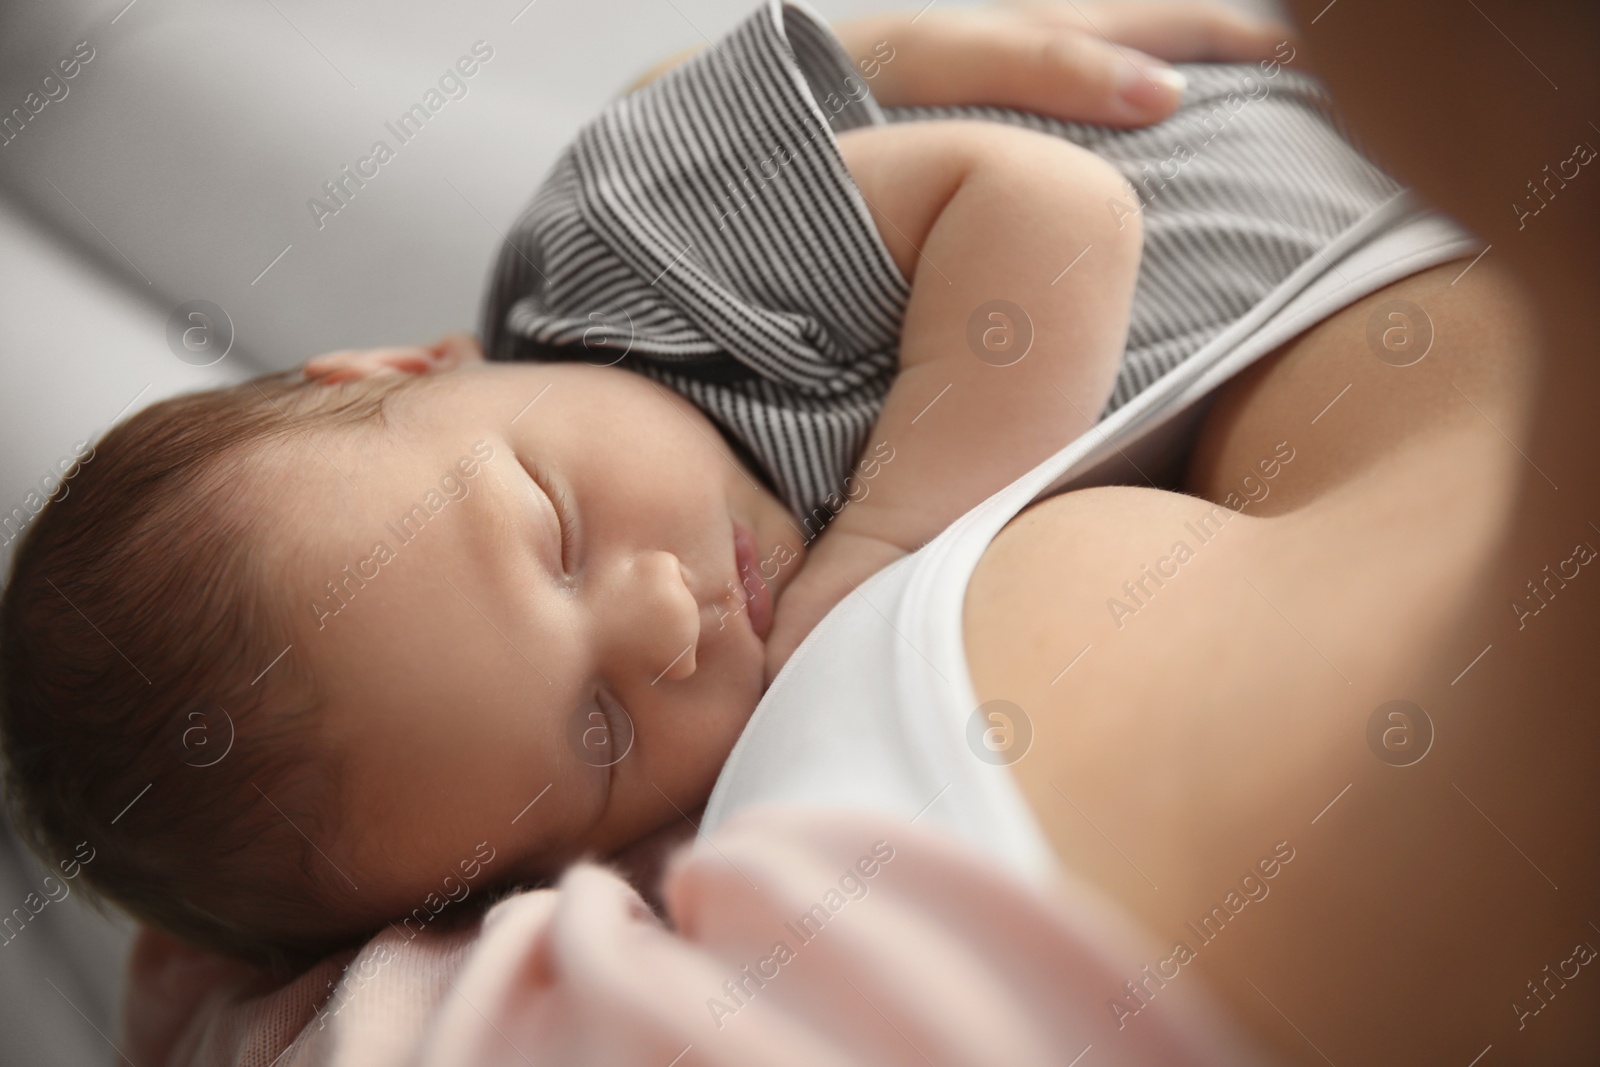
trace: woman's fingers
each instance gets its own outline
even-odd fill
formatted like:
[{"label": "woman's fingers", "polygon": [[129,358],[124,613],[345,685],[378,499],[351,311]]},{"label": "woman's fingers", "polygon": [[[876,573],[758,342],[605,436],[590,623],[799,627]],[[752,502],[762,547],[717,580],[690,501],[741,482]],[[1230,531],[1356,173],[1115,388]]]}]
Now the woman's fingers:
[{"label": "woman's fingers", "polygon": [[485,357],[480,344],[474,335],[463,331],[446,335],[432,345],[392,346],[331,351],[309,358],[301,368],[304,379],[330,384],[383,375],[437,373],[468,363],[484,361]]},{"label": "woman's fingers", "polygon": [[930,13],[916,24],[880,25],[879,32],[895,53],[869,84],[882,103],[893,106],[990,105],[1033,111],[1067,120],[1122,126],[1142,125],[1162,119],[1178,105],[1184,81],[1170,66],[1133,48],[1112,43],[1095,34],[1023,9],[995,9]]},{"label": "woman's fingers", "polygon": [[[1212,2],[1078,4],[1062,0],[1019,0],[984,8],[870,16],[841,23],[835,29],[878,101],[888,106],[987,105],[1029,110],[1066,120],[1120,126],[1139,126],[1159,121],[1176,109],[1184,84],[1169,62],[1251,62],[1271,57],[1283,42],[1294,42],[1292,31],[1281,24],[1255,19]],[[692,49],[661,64],[629,89],[639,88],[686,58]]]},{"label": "woman's fingers", "polygon": [[879,101],[890,106],[990,105],[1034,111],[1066,120],[1121,126],[1145,125],[1166,117],[1179,103],[1184,81],[1165,61],[1254,61],[1266,58],[1292,34],[1282,25],[1257,20],[1212,3],[1125,3],[1087,6],[1058,0],[1031,0],[992,7],[871,17],[842,24],[837,30]]},{"label": "woman's fingers", "polygon": [[445,335],[429,349],[444,366],[453,367],[468,363],[485,362],[485,355],[476,336],[470,333],[458,331]]},{"label": "woman's fingers", "polygon": [[1252,62],[1271,57],[1282,42],[1295,40],[1294,30],[1285,24],[1255,19],[1225,7],[1208,3],[1131,3],[1084,10],[1110,39],[1139,49],[1170,62]]},{"label": "woman's fingers", "polygon": [[1293,32],[1287,25],[1253,18],[1220,4],[1204,2],[1164,2],[1081,5],[1058,0],[1016,0],[1002,8],[1041,26],[1078,31],[1111,43],[1128,46],[1169,62],[1251,62],[1270,57],[1279,44],[1294,37]]}]

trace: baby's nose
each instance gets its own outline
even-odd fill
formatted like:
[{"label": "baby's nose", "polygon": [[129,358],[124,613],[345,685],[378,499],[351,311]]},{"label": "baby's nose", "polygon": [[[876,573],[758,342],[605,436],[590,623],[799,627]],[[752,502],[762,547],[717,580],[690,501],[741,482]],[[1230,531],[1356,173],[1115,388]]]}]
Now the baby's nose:
[{"label": "baby's nose", "polygon": [[614,590],[607,617],[602,623],[619,652],[626,660],[625,669],[651,684],[688,678],[696,669],[696,649],[700,632],[700,606],[687,586],[678,557],[665,551],[650,551],[633,557]]}]

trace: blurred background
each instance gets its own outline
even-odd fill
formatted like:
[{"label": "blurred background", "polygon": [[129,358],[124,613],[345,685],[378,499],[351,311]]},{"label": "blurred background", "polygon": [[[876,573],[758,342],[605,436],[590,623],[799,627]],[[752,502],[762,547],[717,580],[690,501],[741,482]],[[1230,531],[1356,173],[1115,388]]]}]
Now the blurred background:
[{"label": "blurred background", "polygon": [[[56,471],[119,418],[159,398],[287,368],[330,348],[429,341],[450,330],[475,329],[481,290],[502,235],[576,129],[646,69],[673,52],[717,38],[754,8],[754,0],[459,0],[447,3],[364,0],[328,6],[304,0],[105,0],[30,0],[0,10],[0,540],[4,564],[28,519],[30,493],[49,494]],[[0,921],[21,907],[28,920],[0,931],[0,1063],[117,1063],[115,1016],[128,935],[125,922],[93,912],[77,891],[30,916],[24,902],[46,875],[0,819]],[[918,5],[891,0],[814,0],[830,20]],[[381,139],[393,152],[359,184],[346,177]],[[414,104],[438,108],[403,141],[392,129]],[[1235,0],[1234,6],[1264,12],[1269,3]],[[340,203],[323,184],[343,181]]]}]

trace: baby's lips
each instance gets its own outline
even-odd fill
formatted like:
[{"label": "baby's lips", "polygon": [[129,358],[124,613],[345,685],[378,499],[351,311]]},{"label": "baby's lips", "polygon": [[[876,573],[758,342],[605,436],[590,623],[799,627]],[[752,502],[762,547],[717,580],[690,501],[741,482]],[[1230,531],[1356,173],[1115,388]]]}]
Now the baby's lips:
[{"label": "baby's lips", "polygon": [[753,534],[741,525],[735,523],[734,530],[735,559],[739,582],[739,595],[745,602],[745,610],[749,615],[752,628],[757,637],[765,641],[771,629],[773,614],[771,589],[757,567],[759,555]]}]

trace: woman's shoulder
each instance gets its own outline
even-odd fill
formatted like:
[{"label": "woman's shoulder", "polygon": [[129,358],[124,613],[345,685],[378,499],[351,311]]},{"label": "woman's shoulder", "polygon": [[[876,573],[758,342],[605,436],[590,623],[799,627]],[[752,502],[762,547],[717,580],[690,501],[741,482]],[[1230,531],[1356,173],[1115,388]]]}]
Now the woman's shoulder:
[{"label": "woman's shoulder", "polygon": [[[1282,627],[1278,613],[1231,615],[1235,608],[1272,601],[1253,592],[1247,579],[1294,585],[1297,595],[1341,583],[1343,570],[1367,570],[1360,545],[1399,535],[1393,500],[1438,494],[1439,508],[1408,512],[1418,544],[1470,545],[1466,530],[1486,530],[1512,481],[1503,432],[1517,438],[1531,395],[1536,350],[1534,330],[1521,297],[1506,277],[1482,266],[1463,275],[1464,259],[1410,275],[1333,314],[1269,354],[1223,386],[1201,424],[1179,492],[1125,485],[1076,490],[1051,497],[1020,513],[995,539],[974,572],[965,603],[967,647],[977,683],[990,659],[1017,666],[1007,619],[1026,618],[1059,637],[1065,654],[1099,642],[1103,648],[1158,616],[1170,638],[1163,662],[1211,672],[1221,644],[1247,640],[1250,627]],[[1440,578],[1429,567],[1397,574],[1393,595]],[[1165,683],[1146,674],[1118,682],[1124,694]],[[1478,467],[1459,462],[1463,449],[1484,455]],[[1219,613],[1230,614],[1225,632],[1215,629]]]}]

